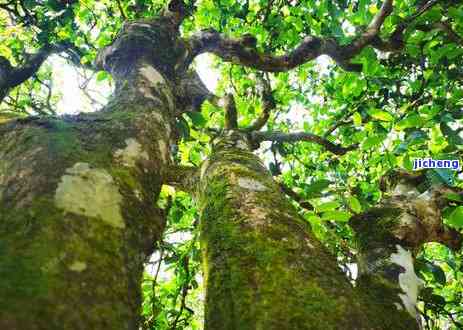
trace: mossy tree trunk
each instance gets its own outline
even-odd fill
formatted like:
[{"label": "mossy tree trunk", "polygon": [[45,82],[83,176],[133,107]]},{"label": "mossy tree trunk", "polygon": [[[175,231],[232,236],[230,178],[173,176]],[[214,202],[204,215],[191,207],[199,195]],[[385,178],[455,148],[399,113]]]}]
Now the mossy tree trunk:
[{"label": "mossy tree trunk", "polygon": [[404,311],[398,311],[394,303],[401,301],[396,293],[394,301],[384,304],[371,299],[369,295],[355,289],[336,265],[336,261],[314,237],[308,225],[284,196],[268,171],[257,157],[248,150],[246,136],[236,131],[230,131],[215,144],[211,158],[203,164],[201,170],[198,197],[201,216],[201,234],[206,292],[206,311],[205,330],[246,329],[417,329],[417,324],[413,317]]},{"label": "mossy tree trunk", "polygon": [[109,104],[100,112],[57,118],[32,118],[12,121],[0,127],[0,328],[12,330],[55,329],[139,329],[141,277],[144,263],[151,252],[164,227],[164,214],[155,205],[162,183],[164,169],[171,164],[170,145],[176,139],[172,127],[179,108],[173,90],[179,79],[175,72],[176,61],[183,56],[181,44],[174,38],[176,26],[162,19],[126,24],[112,45],[103,50],[99,56],[99,65],[111,73],[116,81],[116,92]]}]

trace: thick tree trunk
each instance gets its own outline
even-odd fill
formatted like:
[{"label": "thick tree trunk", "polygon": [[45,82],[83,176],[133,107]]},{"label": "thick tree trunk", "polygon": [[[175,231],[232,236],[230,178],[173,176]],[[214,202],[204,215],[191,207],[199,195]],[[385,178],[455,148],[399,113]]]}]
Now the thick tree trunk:
[{"label": "thick tree trunk", "polygon": [[[100,56],[101,63],[116,79],[117,87],[115,97],[103,111],[58,119],[32,118],[0,125],[0,329],[139,329],[140,292],[143,264],[163,230],[164,224],[163,212],[155,206],[162,182],[163,169],[170,165],[171,128],[176,114],[173,93],[173,77],[169,71],[175,61],[170,43],[163,47],[161,41],[170,42],[165,31],[159,32],[160,27],[152,22],[144,22],[125,26],[115,43]],[[155,45],[166,51],[164,59],[152,51]]]},{"label": "thick tree trunk", "polygon": [[[173,4],[159,18],[125,23],[115,40],[98,54],[96,66],[111,73],[116,83],[116,91],[110,103],[100,112],[60,118],[31,118],[0,125],[0,329],[139,329],[141,277],[144,263],[151,252],[164,227],[164,212],[155,206],[166,171],[171,164],[170,145],[177,142],[174,127],[175,118],[183,111],[195,111],[207,95],[207,91],[199,81],[198,76],[187,71],[185,42],[178,37],[178,29],[183,17],[182,7]],[[0,72],[0,81],[6,77],[5,69]]]},{"label": "thick tree trunk", "polygon": [[[154,205],[161,186],[160,168],[169,164],[169,105],[156,102],[136,92],[135,88],[126,88],[103,112],[60,119],[29,119],[0,126],[1,145],[0,152],[0,329],[138,329],[140,294],[140,281],[144,262],[164,226],[162,214]],[[143,67],[154,71],[153,67]]]},{"label": "thick tree trunk", "polygon": [[369,295],[355,290],[338,268],[334,257],[314,238],[306,221],[300,218],[295,209],[286,199],[269,173],[257,157],[247,150],[246,139],[240,133],[229,131],[228,135],[217,143],[209,160],[204,163],[201,169],[199,196],[199,204],[201,215],[201,233],[206,291],[206,329],[411,329],[417,328],[417,323],[407,312],[397,310],[393,303],[383,304],[370,300]]}]

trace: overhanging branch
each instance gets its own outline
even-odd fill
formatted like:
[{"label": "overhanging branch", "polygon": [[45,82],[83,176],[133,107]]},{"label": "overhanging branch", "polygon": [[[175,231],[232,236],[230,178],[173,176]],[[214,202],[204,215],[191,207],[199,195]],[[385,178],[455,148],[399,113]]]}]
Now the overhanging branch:
[{"label": "overhanging branch", "polygon": [[36,53],[32,55],[29,55],[27,61],[21,66],[13,67],[9,61],[5,58],[0,56],[0,103],[8,92],[11,89],[23,83],[37,73],[43,63],[51,54],[65,50],[68,46],[64,44],[57,44],[55,45],[47,45],[43,47]]},{"label": "overhanging branch", "polygon": [[312,36],[308,36],[293,50],[286,54],[280,56],[259,52],[255,46],[255,39],[248,36],[238,39],[227,38],[218,32],[211,29],[202,31],[195,35],[189,40],[190,44],[190,53],[188,61],[190,62],[198,55],[202,53],[209,52],[214,54],[226,61],[268,72],[276,72],[287,71],[312,60],[321,55],[328,55],[347,71],[361,71],[361,65],[350,63],[350,60],[362,50],[366,46],[370,44],[379,33],[384,20],[389,16],[392,11],[392,0],[385,0],[381,8],[375,16],[365,31],[349,45],[342,46],[333,38],[321,38]]},{"label": "overhanging branch", "polygon": [[345,147],[335,144],[319,136],[310,133],[302,132],[289,133],[277,132],[251,132],[251,138],[254,142],[259,143],[263,141],[269,141],[284,142],[289,143],[298,142],[302,141],[315,143],[321,145],[327,150],[337,155],[343,155],[348,152],[357,148],[359,146],[356,144],[351,146]]},{"label": "overhanging branch", "polygon": [[[362,65],[357,63],[351,63],[352,59],[362,51],[365,47],[370,46],[382,51],[397,51],[403,49],[404,43],[404,32],[410,27],[411,23],[439,2],[435,0],[429,1],[420,6],[414,14],[405,18],[397,24],[395,30],[388,38],[383,40],[380,36],[381,28],[385,20],[393,12],[392,0],[385,0],[380,9],[363,33],[359,34],[350,44],[342,45],[334,38],[309,36],[305,37],[296,48],[281,56],[276,56],[268,53],[260,52],[255,47],[256,43],[254,38],[247,35],[237,39],[229,38],[212,29],[203,30],[189,39],[190,53],[186,61],[188,66],[195,57],[202,53],[209,52],[218,56],[225,61],[267,72],[281,72],[290,70],[323,55],[329,56],[340,66],[345,70],[358,72],[362,71]],[[451,40],[462,40],[450,29],[442,24],[433,27],[446,32]]]}]

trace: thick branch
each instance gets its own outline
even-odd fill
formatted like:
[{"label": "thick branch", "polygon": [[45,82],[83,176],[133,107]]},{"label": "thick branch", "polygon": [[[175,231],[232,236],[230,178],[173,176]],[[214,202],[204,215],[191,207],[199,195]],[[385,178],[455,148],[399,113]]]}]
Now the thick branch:
[{"label": "thick branch", "polygon": [[176,31],[179,27],[185,18],[186,17],[188,16],[189,12],[187,7],[183,1],[181,0],[171,0],[165,9],[164,12],[162,16],[170,22]]},{"label": "thick branch", "polygon": [[368,26],[364,33],[362,34],[349,45],[348,45],[343,49],[348,52],[350,57],[357,55],[365,46],[369,45],[376,36],[378,36],[382,25],[387,17],[391,14],[393,8],[392,5],[392,0],[385,0],[380,9]]},{"label": "thick branch", "polygon": [[335,154],[339,155],[343,155],[349,151],[356,149],[359,145],[354,145],[347,147],[343,147],[339,145],[333,143],[319,136],[310,133],[302,132],[289,133],[275,132],[251,132],[251,137],[254,141],[258,143],[263,141],[292,142],[296,142],[303,141],[310,142],[318,144],[322,146],[329,151]]},{"label": "thick branch", "polygon": [[[371,46],[379,50],[389,52],[402,50],[404,46],[404,32],[415,20],[439,2],[432,0],[425,3],[412,15],[399,22],[390,37],[384,40],[380,37],[380,30],[385,20],[392,12],[392,0],[385,0],[380,9],[363,33],[362,33],[348,45],[340,45],[336,39],[328,37],[307,36],[297,47],[288,53],[280,56],[259,52],[255,47],[255,43],[249,43],[250,37],[246,36],[239,39],[231,39],[212,29],[202,31],[190,38],[190,54],[187,60],[188,64],[198,55],[207,51],[220,57],[225,61],[269,72],[278,72],[287,71],[310,61],[321,55],[326,55],[332,58],[339,66],[348,71],[362,71],[362,64],[349,62],[366,47]],[[450,40],[461,44],[462,39],[445,23],[433,24],[433,28],[437,28],[447,33]]]},{"label": "thick branch", "polygon": [[259,52],[255,47],[254,43],[249,43],[249,36],[238,39],[227,38],[216,31],[211,29],[202,31],[194,36],[190,40],[190,47],[191,51],[189,61],[191,61],[198,55],[205,52],[210,52],[220,57],[226,61],[264,71],[273,72],[287,71],[312,60],[323,54],[328,55],[346,70],[353,71],[361,71],[361,64],[350,64],[350,60],[362,50],[366,46],[371,43],[378,34],[385,19],[392,12],[392,0],[386,0],[383,5],[366,30],[366,31],[350,44],[346,46],[341,46],[334,38],[321,38],[312,36],[308,36],[293,50],[286,54],[279,56]]},{"label": "thick branch", "polygon": [[358,65],[352,65],[348,61],[352,56],[346,53],[341,53],[342,50],[336,41],[330,38],[325,39],[311,36],[306,37],[299,46],[285,55],[275,56],[271,54],[261,53],[254,48],[246,47],[246,43],[244,39],[233,39],[227,38],[213,29],[201,31],[190,39],[190,44],[191,52],[189,61],[192,61],[197,55],[208,52],[212,53],[220,57],[225,61],[254,68],[262,71],[273,72],[280,72],[287,71],[301,65],[314,59],[321,55],[325,54],[331,57],[341,66],[347,70],[360,71]]},{"label": "thick branch", "polygon": [[219,98],[211,92],[203,82],[195,70],[189,70],[181,77],[176,89],[174,90],[177,101],[177,107],[178,113],[191,112],[196,112],[201,111],[201,105],[207,100],[213,104],[217,106],[218,100]]}]

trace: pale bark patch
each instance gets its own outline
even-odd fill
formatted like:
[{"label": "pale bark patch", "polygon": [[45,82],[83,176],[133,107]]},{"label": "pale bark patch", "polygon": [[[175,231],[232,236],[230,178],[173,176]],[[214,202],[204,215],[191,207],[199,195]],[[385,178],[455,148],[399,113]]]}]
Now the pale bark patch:
[{"label": "pale bark patch", "polygon": [[162,140],[158,140],[158,143],[160,152],[162,159],[165,163],[167,163],[169,159],[169,153],[167,144]]},{"label": "pale bark patch", "polygon": [[152,99],[154,101],[162,104],[162,101],[158,98],[152,95],[151,90],[150,92],[149,88],[143,86],[139,88],[140,92],[147,98]]},{"label": "pale bark patch", "polygon": [[239,186],[248,190],[255,191],[264,191],[268,189],[267,187],[258,181],[250,178],[238,178],[238,182],[237,182]]},{"label": "pale bark patch", "polygon": [[76,163],[73,167],[66,170],[66,174],[62,176],[59,184],[55,193],[55,202],[56,206],[64,211],[89,217],[99,218],[110,226],[117,228],[124,228],[125,224],[121,212],[120,204],[123,199],[111,175],[105,169],[91,169],[88,163]]},{"label": "pale bark patch", "polygon": [[75,261],[68,267],[71,271],[80,272],[84,271],[87,267],[86,263],[81,261]]},{"label": "pale bark patch", "polygon": [[249,209],[249,214],[246,215],[250,218],[249,224],[251,225],[255,228],[264,227],[262,226],[268,225],[267,216],[268,215],[267,210],[264,209],[259,207],[256,207]]},{"label": "pale bark patch", "polygon": [[165,84],[165,80],[162,76],[156,69],[151,66],[147,65],[146,65],[140,68],[140,74],[149,82],[154,86],[154,85],[159,84],[157,83]]},{"label": "pale bark patch", "polygon": [[416,306],[419,289],[422,284],[422,281],[416,275],[414,271],[413,259],[410,251],[403,249],[400,245],[396,245],[397,253],[391,254],[390,258],[391,262],[396,264],[404,268],[405,272],[399,274],[399,283],[400,287],[404,293],[399,295],[405,308],[411,316],[416,317],[417,313]]},{"label": "pale bark patch", "polygon": [[400,195],[411,196],[411,197],[418,196],[419,194],[418,190],[414,186],[401,183],[399,183],[394,189],[394,190],[392,193],[392,195],[396,196]]},{"label": "pale bark patch", "polygon": [[137,161],[143,159],[149,159],[147,152],[143,150],[142,146],[135,138],[131,138],[124,140],[127,146],[123,149],[117,149],[113,156],[125,166],[130,167],[135,167]]}]

